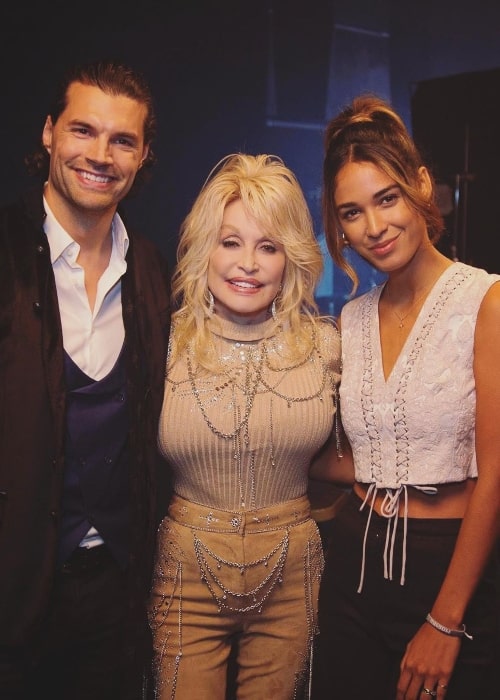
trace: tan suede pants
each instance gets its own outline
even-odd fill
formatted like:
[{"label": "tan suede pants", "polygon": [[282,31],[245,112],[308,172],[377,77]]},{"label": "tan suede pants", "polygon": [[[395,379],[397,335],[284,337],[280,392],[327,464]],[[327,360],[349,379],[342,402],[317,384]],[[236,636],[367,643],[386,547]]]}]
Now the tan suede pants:
[{"label": "tan suede pants", "polygon": [[155,697],[164,700],[224,700],[231,640],[237,639],[237,700],[289,700],[307,697],[312,644],[316,629],[317,603],[320,576],[323,568],[323,555],[317,526],[309,515],[309,503],[306,497],[268,508],[242,513],[235,513],[206,508],[175,497],[159,530],[158,546],[150,608],[150,619],[155,651]]}]

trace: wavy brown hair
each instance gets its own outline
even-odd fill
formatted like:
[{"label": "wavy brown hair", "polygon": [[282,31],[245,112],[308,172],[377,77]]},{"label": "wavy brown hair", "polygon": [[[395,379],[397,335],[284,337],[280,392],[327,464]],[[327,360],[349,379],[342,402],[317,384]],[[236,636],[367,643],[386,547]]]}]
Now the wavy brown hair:
[{"label": "wavy brown hair", "polygon": [[409,207],[422,216],[426,224],[430,240],[436,244],[444,229],[443,219],[436,203],[434,180],[429,172],[430,190],[429,195],[423,194],[421,186],[420,168],[425,165],[417,148],[400,117],[387,102],[374,95],[366,94],[356,98],[334,118],[327,125],[325,136],[325,149],[323,165],[323,221],[327,244],[333,259],[349,276],[353,282],[353,292],[358,286],[358,275],[343,254],[345,246],[334,203],[334,195],[338,173],[345,164],[351,162],[369,162],[389,176],[399,187],[403,196]]}]

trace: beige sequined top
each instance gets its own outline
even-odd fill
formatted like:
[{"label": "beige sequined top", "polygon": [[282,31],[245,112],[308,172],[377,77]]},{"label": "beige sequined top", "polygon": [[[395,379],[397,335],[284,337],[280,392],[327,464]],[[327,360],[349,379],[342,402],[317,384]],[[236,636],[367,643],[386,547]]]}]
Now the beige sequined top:
[{"label": "beige sequined top", "polygon": [[230,510],[249,510],[275,504],[303,496],[307,490],[307,473],[311,458],[329,436],[334,422],[336,388],[340,378],[340,337],[334,326],[326,322],[320,324],[313,350],[305,360],[298,362],[284,358],[282,333],[267,337],[273,324],[272,319],[261,324],[241,325],[224,321],[213,335],[214,346],[221,359],[221,373],[216,375],[197,370],[195,361],[187,351],[168,370],[159,429],[159,449],[172,465],[175,492],[185,499],[216,508]]}]

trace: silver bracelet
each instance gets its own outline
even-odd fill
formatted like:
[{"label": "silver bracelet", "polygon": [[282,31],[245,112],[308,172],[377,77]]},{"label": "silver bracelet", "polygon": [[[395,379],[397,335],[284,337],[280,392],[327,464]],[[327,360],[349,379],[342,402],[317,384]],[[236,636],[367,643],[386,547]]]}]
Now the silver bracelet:
[{"label": "silver bracelet", "polygon": [[426,621],[432,626],[439,631],[447,635],[457,637],[465,637],[470,640],[474,639],[471,634],[467,633],[465,624],[462,624],[461,629],[452,629],[445,626],[435,620],[429,613],[426,617]]}]

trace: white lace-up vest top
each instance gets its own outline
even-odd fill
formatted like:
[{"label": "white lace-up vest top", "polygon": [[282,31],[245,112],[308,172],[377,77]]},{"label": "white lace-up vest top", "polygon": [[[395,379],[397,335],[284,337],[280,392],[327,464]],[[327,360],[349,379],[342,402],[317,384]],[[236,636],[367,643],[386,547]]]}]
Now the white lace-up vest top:
[{"label": "white lace-up vest top", "polygon": [[[378,489],[386,489],[383,515],[392,519],[395,529],[400,496],[407,502],[407,487],[414,487],[431,494],[437,492],[436,485],[478,476],[475,449],[475,387],[473,371],[473,353],[475,324],[481,301],[491,285],[500,280],[500,276],[456,262],[447,268],[431,290],[388,378],[384,378],[379,328],[378,303],[384,285],[377,286],[362,296],[347,303],[342,312],[342,377],[340,391],[343,425],[353,449],[356,481],[371,485],[365,503],[371,500],[372,506]],[[392,578],[391,567],[386,566],[386,577]],[[401,583],[405,580],[403,563]]]}]

